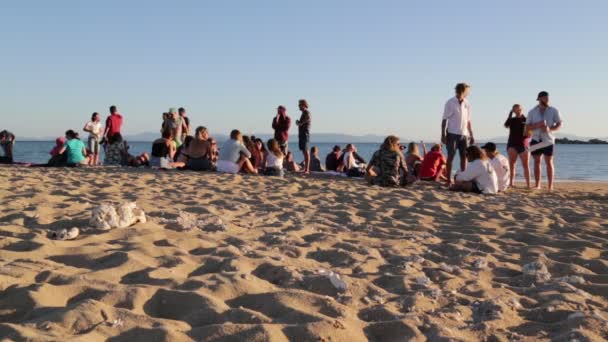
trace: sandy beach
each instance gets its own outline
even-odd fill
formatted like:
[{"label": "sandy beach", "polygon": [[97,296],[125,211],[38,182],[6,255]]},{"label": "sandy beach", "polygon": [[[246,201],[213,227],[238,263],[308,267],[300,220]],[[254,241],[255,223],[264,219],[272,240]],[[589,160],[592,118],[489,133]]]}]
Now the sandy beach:
[{"label": "sandy beach", "polygon": [[[0,178],[0,341],[255,341],[520,341],[555,340],[602,341],[608,339],[608,183],[558,183],[554,194],[517,189],[494,197],[449,192],[435,184],[417,184],[407,189],[372,188],[357,180],[296,177],[279,178],[186,172],[112,168],[61,169],[1,167]],[[148,222],[104,232],[90,227],[91,209],[100,202],[135,201],[148,215]],[[82,231],[76,240],[60,241],[49,239],[54,230],[77,227]],[[200,221],[193,227],[185,227],[180,216]]]}]

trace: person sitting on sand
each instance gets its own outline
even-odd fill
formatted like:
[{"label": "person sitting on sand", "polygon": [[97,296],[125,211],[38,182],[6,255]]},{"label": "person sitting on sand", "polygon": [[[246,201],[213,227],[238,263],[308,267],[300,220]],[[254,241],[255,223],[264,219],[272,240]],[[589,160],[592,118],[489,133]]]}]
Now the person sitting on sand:
[{"label": "person sitting on sand", "polygon": [[435,144],[431,149],[431,151],[425,154],[423,159],[420,165],[420,170],[418,176],[419,179],[427,181],[447,181],[446,164],[446,158],[442,152],[442,144]]},{"label": "person sitting on sand", "polygon": [[[419,149],[418,144],[414,143],[415,142],[410,142],[407,149],[406,158],[406,164],[410,173],[411,174],[418,178],[420,177],[420,168],[423,158],[419,153]],[[425,143],[421,142],[423,149],[423,155],[426,154],[426,148]]]},{"label": "person sitting on sand", "polygon": [[325,169],[321,163],[321,161],[319,157],[319,151],[318,147],[314,146],[313,146],[310,151],[310,159],[311,157],[310,164],[310,171],[315,172],[323,172],[326,170]]},{"label": "person sitting on sand", "polygon": [[111,166],[126,165],[127,155],[126,143],[123,139],[121,133],[116,133],[108,138],[108,144],[106,147],[104,162],[104,165]]},{"label": "person sitting on sand", "polygon": [[524,177],[526,182],[527,188],[530,188],[530,170],[529,165],[530,153],[528,150],[530,142],[530,139],[526,130],[526,118],[523,113],[523,109],[521,105],[515,104],[510,111],[507,119],[503,125],[510,130],[507,145],[507,150],[509,158],[510,176],[510,186],[514,187],[514,181],[516,165],[518,157],[521,161],[524,173]]},{"label": "person sitting on sand", "polygon": [[495,144],[491,142],[487,142],[482,148],[489,159],[490,163],[493,167],[497,177],[498,185],[498,191],[503,192],[507,190],[509,186],[509,179],[510,173],[509,160],[498,152]]},{"label": "person sitting on sand", "polygon": [[184,152],[187,159],[185,166],[188,169],[198,171],[211,171],[215,169],[215,165],[212,159],[212,152],[213,154],[212,144],[209,138],[209,134],[207,128],[203,126],[196,127],[194,138],[189,142],[187,147]]},{"label": "person sitting on sand", "polygon": [[361,177],[365,174],[364,170],[365,166],[364,161],[360,156],[356,155],[356,148],[354,144],[348,144],[346,147],[342,156],[342,163],[344,170],[348,177]]},{"label": "person sitting on sand", "polygon": [[293,154],[290,150],[286,155],[284,159],[284,168],[290,172],[299,172],[300,170],[300,165],[297,164],[294,159]]},{"label": "person sitting on sand", "polygon": [[268,146],[268,153],[266,157],[265,166],[263,174],[270,176],[276,176],[283,177],[284,172],[283,167],[284,156],[278,143],[276,139],[270,139],[267,144]]},{"label": "person sitting on sand", "polygon": [[326,157],[325,162],[325,166],[327,171],[340,172],[338,171],[340,164],[341,150],[340,146],[336,145],[335,145],[332,150]]},{"label": "person sitting on sand", "polygon": [[243,143],[241,132],[235,129],[231,131],[229,139],[223,144],[220,150],[218,163],[217,166],[217,171],[219,172],[235,174],[240,171],[247,173],[256,174],[257,170],[253,166],[250,161],[251,154]]},{"label": "person sitting on sand", "polygon": [[53,148],[49,153],[51,156],[48,162],[47,161],[47,166],[65,166],[67,162],[67,153],[60,153],[66,141],[65,137],[58,137],[56,140],[56,144]]},{"label": "person sitting on sand", "polygon": [[3,157],[0,157],[0,163],[5,164],[9,164],[13,163],[13,151],[15,143],[15,135],[7,130],[2,130],[4,131],[0,131],[0,145],[3,151]]},{"label": "person sitting on sand", "polygon": [[464,172],[457,172],[454,178],[454,184],[450,186],[450,190],[483,194],[496,194],[498,190],[498,181],[494,169],[488,160],[482,149],[474,145],[468,147],[466,150],[467,166]]},{"label": "person sitting on sand", "polygon": [[80,166],[89,164],[89,159],[87,156],[87,152],[85,144],[80,140],[77,133],[72,130],[69,130],[65,132],[66,141],[63,147],[59,152],[60,154],[67,153],[67,160],[66,162],[68,166]]},{"label": "person sitting on sand", "polygon": [[167,168],[172,168],[172,164],[176,149],[173,139],[172,129],[166,129],[163,133],[161,138],[155,140],[152,144],[152,153],[150,159],[150,166],[154,167]]},{"label": "person sitting on sand", "polygon": [[366,179],[370,184],[388,187],[389,186],[398,186],[406,184],[408,171],[404,156],[402,154],[400,147],[399,138],[393,135],[389,135],[384,141],[379,150],[374,153],[366,169]]},{"label": "person sitting on sand", "polygon": [[190,136],[186,136],[185,139],[182,139],[182,143],[178,148],[177,146],[176,152],[174,156],[174,161],[176,162],[180,161],[181,162],[186,163],[188,159],[188,157],[186,153],[186,150],[192,141],[193,141],[194,137]]},{"label": "person sitting on sand", "polygon": [[253,166],[259,171],[263,170],[265,166],[265,161],[266,153],[263,141],[258,138],[252,137],[250,146],[248,146],[249,151],[251,152],[251,156],[250,160]]}]

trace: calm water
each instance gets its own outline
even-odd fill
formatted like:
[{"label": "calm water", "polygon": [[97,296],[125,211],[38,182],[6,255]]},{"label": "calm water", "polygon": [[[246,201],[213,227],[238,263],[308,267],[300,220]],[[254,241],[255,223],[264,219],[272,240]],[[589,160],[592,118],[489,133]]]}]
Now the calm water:
[{"label": "calm water", "polygon": [[[557,171],[556,176],[558,180],[579,180],[608,181],[608,145],[557,145],[555,161]],[[54,142],[38,142],[18,141],[15,147],[15,160],[19,162],[45,163],[49,157],[48,153],[54,145]],[[374,151],[378,149],[379,144],[369,143],[357,144],[358,152],[368,161]],[[132,155],[151,151],[151,142],[130,142]],[[318,143],[313,145],[319,147],[321,159],[323,163],[326,154],[330,152],[335,143]],[[298,142],[290,143],[290,147],[298,161],[303,159],[300,151],[296,151]],[[505,155],[506,144],[498,144],[499,150]],[[522,175],[521,165],[518,165],[517,174]],[[454,165],[458,165],[457,159]],[[343,146],[346,144],[337,144]]]}]

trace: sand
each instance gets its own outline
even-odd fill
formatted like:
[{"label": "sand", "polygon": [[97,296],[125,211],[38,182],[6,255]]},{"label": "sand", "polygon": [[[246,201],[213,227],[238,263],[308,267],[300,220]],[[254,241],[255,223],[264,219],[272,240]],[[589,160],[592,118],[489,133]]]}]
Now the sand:
[{"label": "sand", "polygon": [[[0,174],[0,340],[71,341],[410,341],[608,340],[608,185],[596,183],[558,184],[554,193],[519,190],[491,197],[449,192],[433,184],[418,184],[406,189],[384,189],[347,179],[284,178],[111,168],[81,169],[42,169],[2,166]],[[91,208],[102,201],[135,201],[148,215],[148,223],[103,232],[89,227]],[[80,228],[78,239],[70,241],[50,240],[50,233],[61,228]],[[182,218],[200,220],[191,226],[177,219],[182,212]],[[329,271],[338,275],[332,282]]]}]

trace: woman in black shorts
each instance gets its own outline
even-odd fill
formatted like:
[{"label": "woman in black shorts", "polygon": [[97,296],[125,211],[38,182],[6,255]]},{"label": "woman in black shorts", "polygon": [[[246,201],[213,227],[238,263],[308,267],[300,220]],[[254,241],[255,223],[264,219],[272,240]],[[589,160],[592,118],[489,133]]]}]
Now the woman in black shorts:
[{"label": "woman in black shorts", "polygon": [[515,168],[518,156],[521,160],[527,187],[530,188],[530,179],[529,158],[530,154],[528,151],[529,144],[528,134],[525,130],[526,122],[526,118],[523,114],[522,107],[518,104],[514,104],[504,125],[509,129],[509,135],[507,145],[507,150],[509,158],[510,170],[510,186],[513,187],[514,183]]}]

